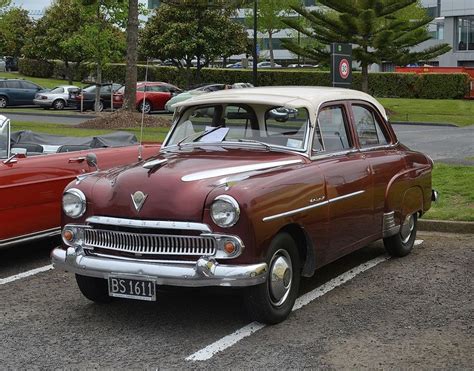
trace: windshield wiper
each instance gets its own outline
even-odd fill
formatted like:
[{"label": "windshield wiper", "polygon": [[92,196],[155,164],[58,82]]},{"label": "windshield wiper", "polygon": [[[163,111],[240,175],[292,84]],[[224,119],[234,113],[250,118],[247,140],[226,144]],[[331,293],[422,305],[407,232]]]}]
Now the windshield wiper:
[{"label": "windshield wiper", "polygon": [[272,149],[271,146],[263,142],[256,140],[250,139],[246,139],[242,138],[237,140],[239,141],[237,142],[252,143],[258,144],[263,146],[267,149],[270,150]]},{"label": "windshield wiper", "polygon": [[177,143],[178,148],[181,148],[181,144],[188,139],[198,134],[191,142],[194,142],[211,133],[217,130],[218,129],[222,128],[222,125],[216,127],[203,131],[205,132],[198,133],[194,133],[184,138]]}]

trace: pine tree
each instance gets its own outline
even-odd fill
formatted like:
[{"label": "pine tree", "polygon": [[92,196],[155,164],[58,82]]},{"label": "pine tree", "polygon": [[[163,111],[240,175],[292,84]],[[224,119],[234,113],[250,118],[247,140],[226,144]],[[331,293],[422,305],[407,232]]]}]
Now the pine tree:
[{"label": "pine tree", "polygon": [[284,43],[287,48],[296,54],[320,61],[329,61],[330,54],[328,45],[335,42],[340,43],[352,43],[354,60],[359,62],[362,70],[362,90],[368,92],[368,68],[370,64],[388,61],[401,65],[422,61],[427,61],[447,52],[451,49],[449,44],[441,44],[415,52],[411,51],[412,47],[416,46],[430,38],[426,26],[433,20],[420,6],[417,0],[318,0],[322,8],[310,11],[301,6],[292,8],[308,21],[309,27],[304,27],[294,19],[283,20],[287,25],[319,43],[322,47],[300,47],[295,42],[290,40]]}]

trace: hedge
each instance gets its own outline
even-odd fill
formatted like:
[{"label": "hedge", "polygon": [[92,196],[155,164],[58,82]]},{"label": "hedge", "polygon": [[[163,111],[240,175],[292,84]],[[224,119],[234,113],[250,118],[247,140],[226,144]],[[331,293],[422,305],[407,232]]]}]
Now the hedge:
[{"label": "hedge", "polygon": [[[377,73],[369,73],[369,93],[377,97],[421,98],[432,99],[461,99],[469,93],[469,75],[461,73],[445,74],[378,73]],[[285,69],[259,70],[258,75],[259,86],[331,86],[330,73],[326,71],[321,71]],[[222,83],[231,84],[237,82],[252,82],[252,69],[236,69],[202,68],[200,81],[212,83]],[[22,59],[19,65],[20,72],[28,76],[64,78],[65,74],[64,64],[59,61],[48,62]],[[185,88],[187,81],[197,81],[195,68],[188,72],[192,75],[187,79],[186,70],[180,70],[174,67],[154,66],[148,66],[148,81],[165,81]],[[108,64],[103,70],[103,81],[124,83],[125,73],[125,64]],[[95,74],[95,64],[82,64],[78,67],[73,65],[74,80],[91,80]],[[354,72],[352,88],[361,91],[361,76],[360,72]],[[139,65],[137,73],[139,82],[145,80],[146,65]]]}]

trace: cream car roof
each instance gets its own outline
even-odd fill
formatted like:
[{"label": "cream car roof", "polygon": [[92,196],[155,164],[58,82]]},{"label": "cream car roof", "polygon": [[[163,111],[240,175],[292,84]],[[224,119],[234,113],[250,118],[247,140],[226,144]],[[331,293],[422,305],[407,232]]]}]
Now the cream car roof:
[{"label": "cream car roof", "polygon": [[192,98],[182,102],[176,103],[173,107],[185,107],[204,104],[235,103],[258,104],[273,104],[290,108],[305,107],[313,108],[315,113],[321,104],[328,102],[339,100],[361,100],[366,101],[374,105],[381,113],[387,121],[387,116],[384,108],[376,99],[365,93],[358,91],[349,89],[326,87],[291,86],[289,87],[264,87],[222,90],[192,97]]}]

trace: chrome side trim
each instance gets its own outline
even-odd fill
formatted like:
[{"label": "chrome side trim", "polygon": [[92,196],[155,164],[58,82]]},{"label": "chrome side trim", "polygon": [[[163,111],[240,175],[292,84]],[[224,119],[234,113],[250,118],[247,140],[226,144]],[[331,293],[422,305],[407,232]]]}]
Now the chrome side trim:
[{"label": "chrome side trim", "polygon": [[252,171],[263,170],[294,164],[303,163],[303,160],[287,160],[283,161],[278,161],[256,164],[247,165],[224,168],[220,169],[203,171],[190,174],[184,176],[180,179],[185,182],[200,180],[217,177]]},{"label": "chrome side trim", "polygon": [[364,190],[360,190],[352,193],[341,196],[336,197],[328,200],[329,202],[330,203],[331,203],[344,199],[355,196],[361,194],[365,192]]},{"label": "chrome side trim", "polygon": [[311,205],[297,209],[296,209],[278,214],[266,217],[263,218],[262,221],[265,222],[269,221],[283,217],[290,216],[304,211],[323,206],[329,203],[329,201],[324,201],[313,205]]},{"label": "chrome side trim", "polygon": [[360,191],[355,192],[341,196],[336,197],[316,204],[307,206],[300,208],[281,213],[266,217],[263,218],[262,221],[265,222],[269,221],[283,217],[289,216],[305,211],[315,208],[323,206],[327,204],[335,202],[361,194],[365,192],[364,190],[360,190]]},{"label": "chrome side trim", "polygon": [[0,249],[3,248],[9,247],[16,244],[24,243],[32,241],[43,238],[52,237],[61,234],[61,227],[56,227],[50,229],[25,235],[24,235],[3,240],[0,240]]},{"label": "chrome side trim", "polygon": [[92,224],[97,224],[110,225],[134,228],[144,228],[165,229],[188,230],[194,230],[211,233],[211,230],[207,224],[191,222],[171,221],[140,220],[110,217],[98,216],[93,216],[86,219],[86,222]]},{"label": "chrome side trim", "polygon": [[396,224],[394,216],[395,212],[391,211],[392,212],[384,213],[383,218],[383,236],[384,238],[392,236],[398,233],[400,229],[400,226]]}]

